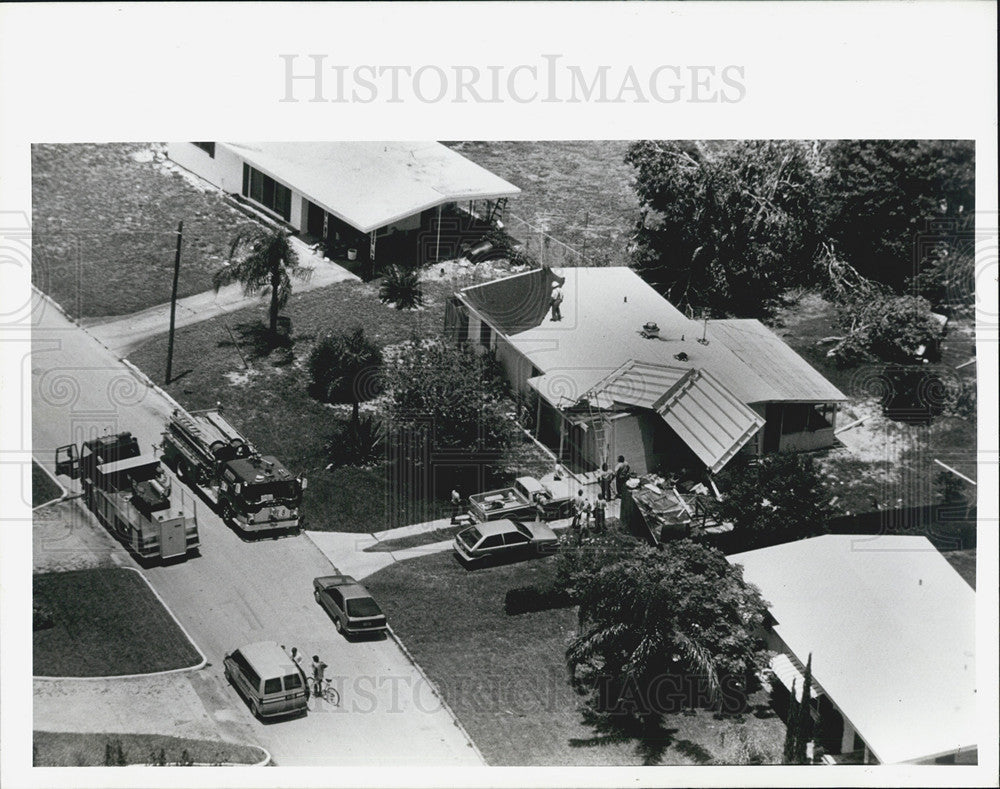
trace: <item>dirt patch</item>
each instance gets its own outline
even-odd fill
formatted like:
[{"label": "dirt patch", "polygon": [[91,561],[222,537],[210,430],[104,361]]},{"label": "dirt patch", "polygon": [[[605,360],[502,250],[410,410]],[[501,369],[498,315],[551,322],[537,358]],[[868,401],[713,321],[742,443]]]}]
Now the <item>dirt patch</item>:
[{"label": "dirt patch", "polygon": [[104,567],[114,567],[128,562],[125,552],[101,527],[97,526],[76,501],[68,501],[42,507],[34,511],[32,516],[33,562],[33,573],[59,572]]}]

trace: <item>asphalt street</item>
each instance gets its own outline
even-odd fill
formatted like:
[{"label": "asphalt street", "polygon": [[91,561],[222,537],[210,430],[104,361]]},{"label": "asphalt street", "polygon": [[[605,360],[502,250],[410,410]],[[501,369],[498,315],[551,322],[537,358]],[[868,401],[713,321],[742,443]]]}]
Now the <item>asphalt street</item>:
[{"label": "asphalt street", "polygon": [[[280,765],[481,765],[479,754],[421,674],[392,639],[352,643],[337,634],[330,619],[312,599],[311,578],[334,572],[332,565],[305,535],[250,543],[242,541],[199,498],[197,506],[202,555],[178,564],[143,571],[208,659],[210,665],[191,680],[209,715],[225,727],[249,731]],[[55,447],[110,432],[130,430],[147,452],[157,443],[172,404],[154,389],[147,386],[98,341],[63,316],[51,303],[34,293],[32,347],[32,437],[34,458],[53,470]],[[256,721],[222,675],[223,655],[242,644],[265,639],[296,647],[306,656],[320,654],[341,689],[339,708],[314,699],[308,716],[265,724]],[[87,520],[92,528],[102,529],[91,517]],[[171,711],[164,709],[165,727]]]}]

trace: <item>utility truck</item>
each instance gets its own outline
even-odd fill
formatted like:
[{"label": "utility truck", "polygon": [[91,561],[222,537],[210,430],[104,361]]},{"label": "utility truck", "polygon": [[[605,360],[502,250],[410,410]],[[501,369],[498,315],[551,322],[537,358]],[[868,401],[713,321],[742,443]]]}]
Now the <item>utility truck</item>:
[{"label": "utility truck", "polygon": [[196,501],[172,481],[158,459],[141,453],[137,440],[129,431],[85,441],[80,447],[70,444],[56,449],[56,473],[81,480],[85,504],[113,534],[140,559],[149,561],[186,558],[197,550],[199,543]]},{"label": "utility truck", "polygon": [[536,514],[537,502],[541,502],[544,508],[546,520],[561,518],[572,513],[572,499],[569,483],[564,483],[561,489],[555,490],[532,477],[524,476],[516,479],[511,487],[470,495],[469,500],[469,512],[476,521],[483,522],[505,519],[521,519],[533,520]]},{"label": "utility truck", "polygon": [[300,506],[307,479],[292,474],[274,456],[264,456],[215,409],[191,414],[177,407],[170,416],[161,446],[164,460],[184,482],[201,493],[227,523],[244,536],[264,536],[298,532],[301,527]]}]

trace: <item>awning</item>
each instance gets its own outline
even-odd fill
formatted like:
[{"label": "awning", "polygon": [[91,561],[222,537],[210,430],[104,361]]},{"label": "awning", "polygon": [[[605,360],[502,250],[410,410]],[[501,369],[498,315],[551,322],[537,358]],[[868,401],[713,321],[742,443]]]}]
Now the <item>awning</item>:
[{"label": "awning", "polygon": [[740,401],[724,386],[706,371],[691,369],[655,404],[655,410],[714,475],[758,432],[765,422],[764,418]]},{"label": "awning", "polygon": [[[791,693],[794,682],[796,700],[801,701],[805,680],[804,671],[787,654],[779,653],[770,660],[770,668],[782,685]],[[811,678],[810,691],[810,698],[814,699],[823,694],[815,680]]]}]

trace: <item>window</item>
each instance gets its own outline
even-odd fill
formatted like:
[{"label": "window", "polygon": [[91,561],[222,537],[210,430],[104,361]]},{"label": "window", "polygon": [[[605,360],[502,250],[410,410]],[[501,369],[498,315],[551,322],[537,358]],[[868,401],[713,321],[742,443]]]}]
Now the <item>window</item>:
[{"label": "window", "polygon": [[521,546],[525,545],[529,542],[529,538],[519,532],[511,532],[504,535],[504,541],[507,546]]},{"label": "window", "polygon": [[211,158],[215,158],[215,142],[193,142],[192,144],[206,152]]},{"label": "window", "polygon": [[479,341],[482,346],[488,349],[491,345],[492,331],[490,326],[485,321],[481,321],[480,326],[480,332]]},{"label": "window", "polygon": [[502,547],[502,535],[498,534],[486,538],[479,547],[481,549],[490,549]]},{"label": "window", "polygon": [[263,693],[266,694],[280,693],[282,690],[282,681],[280,677],[276,677],[265,680]]},{"label": "window", "polygon": [[301,675],[297,674],[287,674],[284,678],[284,690],[289,691],[301,689],[303,685]]},{"label": "window", "polygon": [[291,190],[278,182],[247,164],[244,163],[243,174],[243,195],[260,204],[277,214],[287,221],[290,219],[291,207]]}]

